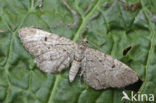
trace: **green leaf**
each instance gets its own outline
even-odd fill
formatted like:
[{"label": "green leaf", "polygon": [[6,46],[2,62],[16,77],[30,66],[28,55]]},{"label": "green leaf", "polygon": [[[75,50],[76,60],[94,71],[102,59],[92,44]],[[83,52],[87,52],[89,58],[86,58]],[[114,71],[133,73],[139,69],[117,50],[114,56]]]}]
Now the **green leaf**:
[{"label": "green leaf", "polygon": [[[34,63],[34,58],[25,50],[18,37],[18,30],[23,27],[31,26],[57,34],[77,42],[83,38],[81,37],[87,37],[89,42],[88,46],[92,48],[100,50],[122,61],[136,71],[143,82],[143,84],[138,92],[143,93],[152,94],[156,95],[156,28],[154,19],[156,6],[155,0],[123,0],[123,2],[119,1],[116,3],[112,0],[67,0],[67,6],[60,0],[0,0],[0,71],[0,103],[122,103],[121,99],[123,90],[129,92],[122,88],[120,89],[111,88],[97,91],[88,86],[78,74],[73,83],[69,83],[68,76],[69,69],[58,74],[47,74],[40,71]],[[141,7],[132,8],[131,6],[139,2],[141,3]],[[123,51],[130,46],[132,47],[124,57]],[[77,13],[76,14],[72,14],[71,10]]]}]

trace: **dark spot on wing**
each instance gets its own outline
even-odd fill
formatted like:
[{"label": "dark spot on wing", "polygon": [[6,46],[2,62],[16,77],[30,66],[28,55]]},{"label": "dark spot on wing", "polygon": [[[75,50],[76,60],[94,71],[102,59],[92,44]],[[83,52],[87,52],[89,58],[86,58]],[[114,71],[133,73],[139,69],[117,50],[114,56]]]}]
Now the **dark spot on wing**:
[{"label": "dark spot on wing", "polygon": [[47,41],[47,37],[45,37],[44,40]]},{"label": "dark spot on wing", "polygon": [[112,65],[112,68],[115,68],[115,65]]},{"label": "dark spot on wing", "polygon": [[102,60],[100,60],[98,61],[102,62]]}]

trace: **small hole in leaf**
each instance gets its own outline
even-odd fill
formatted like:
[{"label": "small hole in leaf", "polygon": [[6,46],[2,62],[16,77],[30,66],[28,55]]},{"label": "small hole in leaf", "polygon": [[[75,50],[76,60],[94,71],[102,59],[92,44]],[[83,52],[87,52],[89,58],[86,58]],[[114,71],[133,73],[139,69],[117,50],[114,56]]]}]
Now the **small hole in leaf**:
[{"label": "small hole in leaf", "polygon": [[126,48],[123,50],[123,56],[126,56],[129,51],[131,50],[132,46],[130,46]]}]

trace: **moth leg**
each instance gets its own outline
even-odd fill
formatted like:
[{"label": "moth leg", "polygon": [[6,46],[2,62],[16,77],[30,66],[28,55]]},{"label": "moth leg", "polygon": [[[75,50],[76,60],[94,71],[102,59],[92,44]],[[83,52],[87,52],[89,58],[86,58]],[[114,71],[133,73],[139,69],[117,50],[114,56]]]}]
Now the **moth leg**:
[{"label": "moth leg", "polygon": [[75,78],[77,73],[78,73],[80,66],[80,62],[75,60],[72,62],[72,65],[69,72],[69,81],[72,82]]},{"label": "moth leg", "polygon": [[[80,73],[80,77],[83,75],[86,70],[86,57],[83,59],[83,68],[80,69],[82,69]],[[82,63],[80,64],[82,65]],[[82,67],[82,66],[81,66],[81,67]]]},{"label": "moth leg", "polygon": [[61,64],[58,69],[59,73],[60,72],[65,68],[68,68],[70,64],[73,59],[73,58],[72,54],[68,55],[67,53],[67,56]]}]

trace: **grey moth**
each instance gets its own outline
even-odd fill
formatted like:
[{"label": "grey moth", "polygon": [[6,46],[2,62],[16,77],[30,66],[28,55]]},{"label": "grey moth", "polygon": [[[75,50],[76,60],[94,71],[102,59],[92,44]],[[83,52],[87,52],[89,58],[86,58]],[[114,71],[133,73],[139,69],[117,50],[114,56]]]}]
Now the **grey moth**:
[{"label": "grey moth", "polygon": [[104,89],[110,87],[119,88],[124,87],[130,84],[132,84],[138,81],[138,76],[136,72],[135,72],[128,66],[116,59],[100,51],[87,47],[87,41],[88,40],[84,39],[79,43],[77,44],[70,40],[52,33],[48,33],[48,32],[42,30],[29,27],[26,27],[19,30],[19,36],[22,43],[25,48],[29,53],[35,57],[35,62],[39,69],[47,73],[57,73],[67,68],[71,65],[69,73],[69,81],[72,82],[76,76],[80,68],[81,68],[81,73],[85,82],[91,87],[97,90],[102,89]]}]

